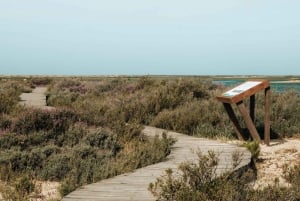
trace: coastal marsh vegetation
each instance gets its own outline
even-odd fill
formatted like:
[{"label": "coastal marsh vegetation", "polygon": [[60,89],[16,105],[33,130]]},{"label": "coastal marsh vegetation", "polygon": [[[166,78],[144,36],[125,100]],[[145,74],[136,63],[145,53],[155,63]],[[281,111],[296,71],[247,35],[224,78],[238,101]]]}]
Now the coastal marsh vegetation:
[{"label": "coastal marsh vegetation", "polygon": [[248,169],[242,172],[230,172],[217,176],[216,171],[218,163],[218,157],[212,152],[208,152],[207,156],[200,153],[198,153],[198,160],[195,162],[187,162],[180,164],[178,168],[179,173],[171,171],[169,168],[162,177],[157,178],[156,182],[150,184],[149,187],[150,192],[156,197],[157,201],[214,201],[218,200],[223,201],[269,201],[273,200],[278,201],[296,201],[300,200],[300,183],[300,164],[285,169],[284,173],[284,177],[289,183],[288,187],[279,186],[275,179],[274,184],[264,188],[256,189],[253,186],[256,175],[254,169]]},{"label": "coastal marsh vegetation", "polygon": [[[170,148],[174,140],[168,137],[148,139],[141,133],[142,125],[150,125],[166,129],[173,130],[194,136],[215,138],[222,137],[232,139],[236,138],[229,120],[221,104],[214,97],[225,90],[224,86],[214,84],[212,80],[195,77],[155,78],[147,77],[101,78],[56,78],[41,78],[13,79],[2,79],[0,87],[0,179],[6,184],[4,191],[8,195],[15,193],[23,195],[32,193],[32,188],[27,188],[26,179],[34,183],[34,180],[49,180],[61,182],[60,195],[65,195],[79,186],[97,181],[163,160],[170,152]],[[281,93],[272,93],[272,109],[271,124],[273,137],[289,137],[300,133],[300,100],[299,93],[292,91]],[[47,110],[26,108],[18,104],[19,96],[22,92],[30,92],[34,86],[48,85],[47,106],[54,106],[56,110]],[[263,105],[263,93],[257,96],[256,125],[260,133],[263,133],[262,127],[264,109],[258,105]],[[17,186],[22,180],[27,190],[17,192]]]}]

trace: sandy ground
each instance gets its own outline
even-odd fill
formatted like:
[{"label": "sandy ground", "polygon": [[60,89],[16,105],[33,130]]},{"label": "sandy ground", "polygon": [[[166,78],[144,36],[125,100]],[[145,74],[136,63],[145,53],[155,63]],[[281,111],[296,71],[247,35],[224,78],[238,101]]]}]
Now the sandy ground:
[{"label": "sandy ground", "polygon": [[[31,201],[39,201],[56,200],[60,200],[61,198],[60,193],[59,195],[58,189],[60,185],[58,182],[41,181],[37,181],[36,184],[36,186],[40,186],[38,192],[32,194],[32,198]],[[3,199],[0,191],[0,200],[2,200]],[[1,182],[0,186],[4,186],[3,182],[2,184]]]},{"label": "sandy ground", "polygon": [[283,83],[281,84],[288,83],[286,84],[291,83],[300,83],[300,80],[294,79],[294,80],[280,81],[271,81],[271,83]]},{"label": "sandy ground", "polygon": [[40,200],[42,200],[59,199],[57,200],[61,199],[60,195],[58,191],[58,189],[60,185],[58,182],[51,182],[47,181],[49,182],[39,182],[39,183],[41,186],[41,194],[40,192],[41,197],[43,197],[44,198]]},{"label": "sandy ground", "polygon": [[[275,180],[278,180],[280,186],[288,186],[288,184],[283,177],[283,172],[284,166],[292,167],[296,164],[300,164],[300,136],[296,138],[291,138],[280,140],[271,140],[270,146],[264,145],[260,145],[260,154],[256,162],[257,174],[257,179],[253,185],[254,189],[267,187],[269,185],[274,185]],[[226,141],[229,143],[238,144],[242,146],[243,142],[234,140],[235,141]]]},{"label": "sandy ground", "polygon": [[279,185],[284,186],[289,186],[282,176],[283,174],[283,167],[287,165],[289,167],[293,166],[297,163],[300,164],[300,138],[294,138],[292,139],[276,140],[271,142],[270,146],[262,145],[260,147],[261,149],[259,159],[256,164],[258,172],[258,178],[254,186],[256,188],[263,187],[274,184],[276,177],[279,181]]}]

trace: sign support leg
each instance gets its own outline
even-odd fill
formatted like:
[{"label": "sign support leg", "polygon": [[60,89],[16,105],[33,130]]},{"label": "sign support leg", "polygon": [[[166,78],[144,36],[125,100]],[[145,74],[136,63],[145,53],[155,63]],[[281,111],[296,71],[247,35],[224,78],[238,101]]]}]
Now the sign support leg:
[{"label": "sign support leg", "polygon": [[237,103],[238,108],[242,116],[243,117],[248,128],[250,133],[254,140],[260,143],[261,141],[260,137],[252,120],[244,104],[243,105],[243,101],[241,101]]},{"label": "sign support leg", "polygon": [[264,122],[265,120],[264,137],[264,141],[266,145],[269,145],[270,143],[270,87],[269,87],[265,89],[265,118]]},{"label": "sign support leg", "polygon": [[250,96],[250,116],[253,122],[255,122],[255,95],[251,95],[253,96]]},{"label": "sign support leg", "polygon": [[231,105],[228,103],[223,103],[224,106],[226,110],[228,115],[234,126],[234,129],[238,137],[238,139],[243,141],[245,140],[242,134],[242,129],[234,112]]}]

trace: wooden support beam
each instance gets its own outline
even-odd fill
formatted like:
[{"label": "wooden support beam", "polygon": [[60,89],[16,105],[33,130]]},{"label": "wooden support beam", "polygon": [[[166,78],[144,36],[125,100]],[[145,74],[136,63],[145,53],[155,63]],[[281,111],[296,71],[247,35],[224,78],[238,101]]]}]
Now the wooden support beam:
[{"label": "wooden support beam", "polygon": [[250,116],[253,122],[255,122],[255,94],[251,96],[250,97]]},{"label": "wooden support beam", "polygon": [[243,102],[244,101],[241,101],[237,103],[238,108],[240,112],[243,117],[251,135],[254,140],[259,142],[260,144],[261,140],[260,137],[252,120]]},{"label": "wooden support beam", "polygon": [[[261,90],[265,90],[265,114],[264,125],[265,123],[264,132],[264,140],[265,144],[269,145],[270,141],[270,84],[268,80],[262,79],[264,80],[250,80],[243,83],[225,92],[221,95],[216,98],[222,102],[230,118],[234,125],[234,128],[240,140],[245,138],[242,134],[242,130],[232,108],[230,104],[236,104],[242,116],[253,139],[261,143],[261,139],[259,135],[255,126],[255,106],[256,108],[255,99],[255,94]],[[246,98],[250,98],[250,104],[249,113],[243,102]]]},{"label": "wooden support beam", "polygon": [[231,105],[228,103],[223,103],[224,106],[229,117],[233,124],[234,128],[235,131],[238,137],[238,139],[243,141],[245,140],[242,134],[242,129],[234,112]]},{"label": "wooden support beam", "polygon": [[266,145],[269,145],[270,143],[270,103],[271,105],[270,100],[270,96],[271,92],[270,91],[270,87],[269,87],[265,89],[265,120],[264,125],[265,123],[264,132],[264,141]]}]

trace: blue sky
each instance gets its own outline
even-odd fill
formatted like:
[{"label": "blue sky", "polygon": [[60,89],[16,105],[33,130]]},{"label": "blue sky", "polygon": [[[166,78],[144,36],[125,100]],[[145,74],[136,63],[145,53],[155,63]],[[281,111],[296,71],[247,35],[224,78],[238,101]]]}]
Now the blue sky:
[{"label": "blue sky", "polygon": [[122,0],[21,0],[0,0],[0,74],[19,74],[78,75],[143,74],[200,75],[233,74],[279,75],[300,75],[300,0],[225,0]]}]

